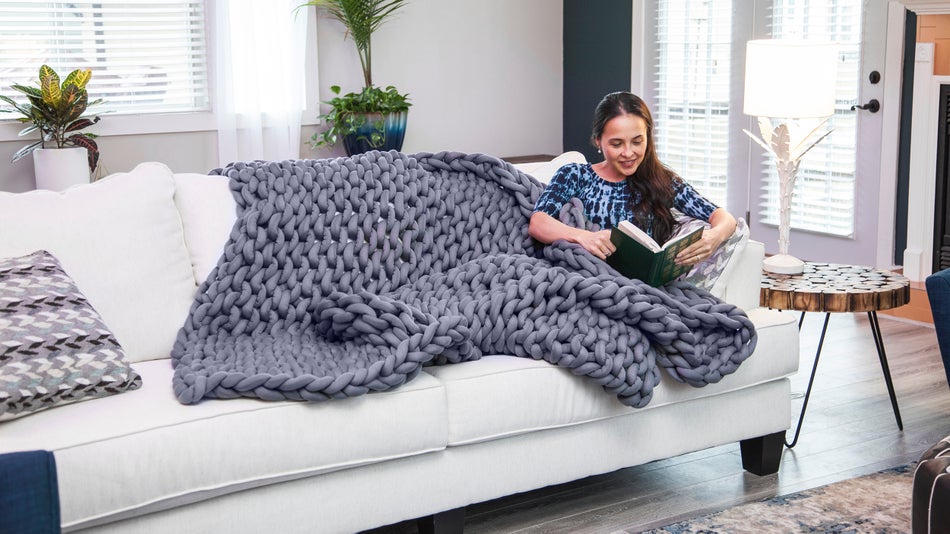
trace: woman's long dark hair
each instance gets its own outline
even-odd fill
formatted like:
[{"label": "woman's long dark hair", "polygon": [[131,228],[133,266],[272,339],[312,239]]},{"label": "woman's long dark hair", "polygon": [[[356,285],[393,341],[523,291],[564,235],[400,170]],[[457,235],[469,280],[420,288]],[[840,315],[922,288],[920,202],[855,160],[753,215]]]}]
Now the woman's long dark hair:
[{"label": "woman's long dark hair", "polygon": [[660,162],[656,154],[653,132],[654,125],[651,113],[641,98],[629,92],[614,92],[605,96],[596,107],[594,115],[591,142],[599,148],[597,142],[601,136],[607,122],[618,116],[629,114],[643,118],[646,124],[647,136],[647,147],[642,160],[634,174],[627,177],[626,181],[631,193],[631,205],[635,197],[641,198],[639,204],[630,206],[637,224],[646,231],[650,213],[653,215],[652,235],[657,242],[662,244],[671,237],[676,228],[676,222],[670,209],[673,198],[673,180],[677,177],[673,171]]}]

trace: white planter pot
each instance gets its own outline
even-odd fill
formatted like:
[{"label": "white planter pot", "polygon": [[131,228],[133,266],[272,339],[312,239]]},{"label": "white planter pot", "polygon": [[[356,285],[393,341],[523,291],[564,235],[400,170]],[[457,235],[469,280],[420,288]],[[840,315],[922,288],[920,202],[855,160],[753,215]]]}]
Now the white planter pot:
[{"label": "white planter pot", "polygon": [[53,148],[47,149],[37,149],[32,152],[35,170],[36,189],[59,191],[78,184],[86,184],[90,182],[90,176],[88,164],[87,150],[82,147],[73,147],[58,149]]}]

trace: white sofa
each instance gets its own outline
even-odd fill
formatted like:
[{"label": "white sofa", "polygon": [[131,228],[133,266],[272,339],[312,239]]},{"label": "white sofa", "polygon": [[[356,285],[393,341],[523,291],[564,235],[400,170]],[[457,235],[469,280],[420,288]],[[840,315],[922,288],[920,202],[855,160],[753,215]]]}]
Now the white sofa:
[{"label": "white sofa", "polygon": [[320,403],[274,402],[255,400],[207,400],[192,406],[181,405],[172,394],[169,351],[197,288],[217,260],[236,216],[226,178],[173,173],[162,164],[146,163],[133,170],[59,193],[44,191],[0,195],[0,258],[46,249],[56,256],[122,344],[144,382],[138,390],[54,408],[0,424],[0,453],[41,449],[55,452],[64,532],[282,532],[352,532],[425,516],[458,521],[465,505],[741,440],[745,467],[759,475],[777,470],[783,433],[790,425],[789,377],[798,367],[798,333],[794,317],[757,306],[763,245],[752,240],[737,253],[716,292],[746,310],[758,328],[758,348],[736,373],[709,387],[695,388],[664,377],[651,403],[641,410],[625,407],[595,384],[544,362],[497,355],[466,363],[427,368],[420,376],[394,391]]}]

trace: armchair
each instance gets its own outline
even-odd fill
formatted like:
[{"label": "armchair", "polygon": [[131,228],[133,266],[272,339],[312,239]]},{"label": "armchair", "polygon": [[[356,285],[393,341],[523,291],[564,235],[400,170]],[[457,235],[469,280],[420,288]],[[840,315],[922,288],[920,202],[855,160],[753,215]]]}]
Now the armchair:
[{"label": "armchair", "polygon": [[948,381],[950,385],[950,267],[928,276],[925,281],[928,297],[931,307],[940,351]]}]

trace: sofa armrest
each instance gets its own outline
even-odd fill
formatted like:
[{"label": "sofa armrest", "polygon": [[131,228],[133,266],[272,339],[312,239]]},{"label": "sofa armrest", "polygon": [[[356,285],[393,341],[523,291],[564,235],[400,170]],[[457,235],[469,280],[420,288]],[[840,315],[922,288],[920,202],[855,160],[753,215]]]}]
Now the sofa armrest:
[{"label": "sofa armrest", "polygon": [[721,296],[724,301],[734,304],[746,311],[760,306],[760,284],[762,273],[762,262],[764,258],[764,244],[750,239],[738,258],[738,262],[725,281],[724,288]]}]

